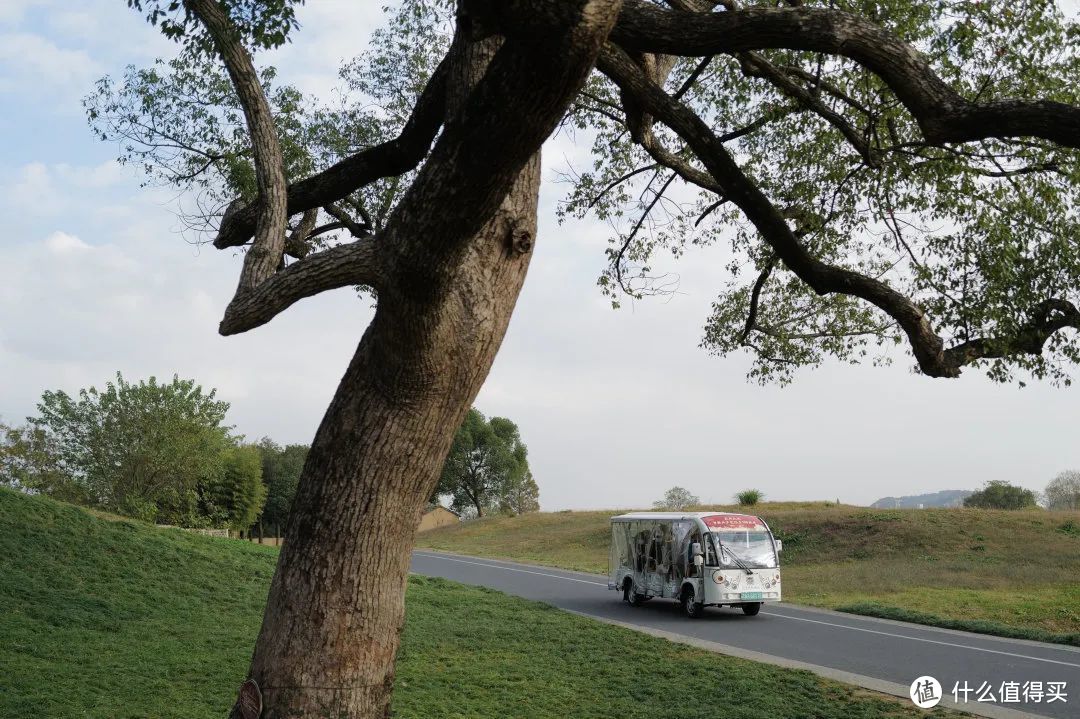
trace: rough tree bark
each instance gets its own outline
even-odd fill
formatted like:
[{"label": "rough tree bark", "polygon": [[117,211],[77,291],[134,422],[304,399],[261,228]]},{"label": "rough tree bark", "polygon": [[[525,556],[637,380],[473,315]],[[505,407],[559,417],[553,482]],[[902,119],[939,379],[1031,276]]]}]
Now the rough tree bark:
[{"label": "rough tree bark", "polygon": [[[304,717],[388,717],[411,546],[420,514],[436,483],[452,439],[487,375],[502,340],[528,267],[535,236],[540,173],[540,148],[583,83],[617,14],[619,0],[583,0],[569,3],[521,3],[519,11],[545,23],[531,27],[532,35],[506,40],[483,30],[484,3],[463,3],[445,82],[447,120],[442,138],[387,225],[385,235],[307,257],[253,286],[241,286],[222,323],[222,333],[240,332],[267,321],[297,299],[331,287],[362,282],[376,287],[379,304],[318,430],[300,478],[249,675],[231,716],[276,719]],[[518,102],[496,101],[517,92]],[[552,61],[539,63],[546,48]]]},{"label": "rough tree bark", "polygon": [[434,487],[453,436],[485,378],[501,342],[532,254],[508,244],[508,227],[530,238],[535,235],[540,162],[534,155],[520,175],[496,215],[476,234],[461,262],[449,270],[446,294],[429,303],[395,293],[380,292],[375,321],[365,334],[317,434],[299,484],[251,671],[263,694],[267,718],[320,716],[367,717],[386,716],[404,608],[404,589],[415,528],[424,505]]}]

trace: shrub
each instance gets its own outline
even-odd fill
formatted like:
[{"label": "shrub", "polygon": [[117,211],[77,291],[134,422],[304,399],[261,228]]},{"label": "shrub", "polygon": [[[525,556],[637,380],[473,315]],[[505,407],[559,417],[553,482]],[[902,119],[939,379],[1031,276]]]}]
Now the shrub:
[{"label": "shrub", "polygon": [[755,489],[750,489],[739,492],[736,496],[738,503],[743,506],[752,506],[757,504],[764,498],[764,494],[760,491]]}]

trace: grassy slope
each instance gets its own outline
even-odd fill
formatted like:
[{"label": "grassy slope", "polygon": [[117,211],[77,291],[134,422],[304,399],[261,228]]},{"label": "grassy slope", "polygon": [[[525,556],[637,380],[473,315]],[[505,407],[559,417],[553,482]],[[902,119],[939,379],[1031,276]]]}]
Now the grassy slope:
[{"label": "grassy slope", "polygon": [[[88,717],[101,719],[224,716],[246,667],[276,554],[273,548],[156,529],[132,522],[108,521],[71,506],[0,490],[0,714],[7,719]],[[687,687],[693,687],[697,706],[710,707],[709,716],[732,719],[787,716],[798,706],[800,716],[839,718],[915,717],[923,715],[905,704],[820,679],[813,675],[715,655],[496,593],[434,579],[414,578],[410,582],[405,638],[399,659],[394,714],[399,717],[685,717]]]},{"label": "grassy slope", "polygon": [[[1074,580],[1080,573],[1080,513],[1032,511],[1008,512],[985,510],[881,510],[817,503],[765,503],[756,509],[784,541],[784,597],[793,602],[895,616],[936,623],[935,619],[991,623],[970,627],[978,631],[997,630],[1037,638],[1080,642],[1080,637],[1047,636],[1080,633],[1080,585]],[[419,546],[484,556],[505,557],[587,571],[607,572],[608,512],[560,512],[468,522],[419,535]]]}]

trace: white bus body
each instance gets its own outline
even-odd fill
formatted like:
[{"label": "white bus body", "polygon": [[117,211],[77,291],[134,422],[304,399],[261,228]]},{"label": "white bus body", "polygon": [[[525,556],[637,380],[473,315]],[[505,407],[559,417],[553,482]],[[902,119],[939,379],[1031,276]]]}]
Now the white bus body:
[{"label": "white bus body", "polygon": [[616,516],[611,519],[611,541],[608,588],[622,592],[624,600],[634,606],[655,596],[680,600],[686,614],[691,617],[699,616],[705,606],[739,606],[747,615],[756,615],[763,603],[781,601],[781,590],[778,554],[782,546],[762,518],[751,515],[715,512],[666,513],[644,512]]}]

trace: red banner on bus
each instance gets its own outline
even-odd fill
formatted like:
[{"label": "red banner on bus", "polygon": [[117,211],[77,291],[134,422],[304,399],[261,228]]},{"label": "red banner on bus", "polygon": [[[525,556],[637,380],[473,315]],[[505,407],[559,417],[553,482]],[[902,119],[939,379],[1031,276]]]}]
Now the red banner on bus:
[{"label": "red banner on bus", "polygon": [[766,525],[756,516],[736,514],[718,514],[706,516],[702,518],[704,522],[710,529],[719,530],[764,530]]}]

